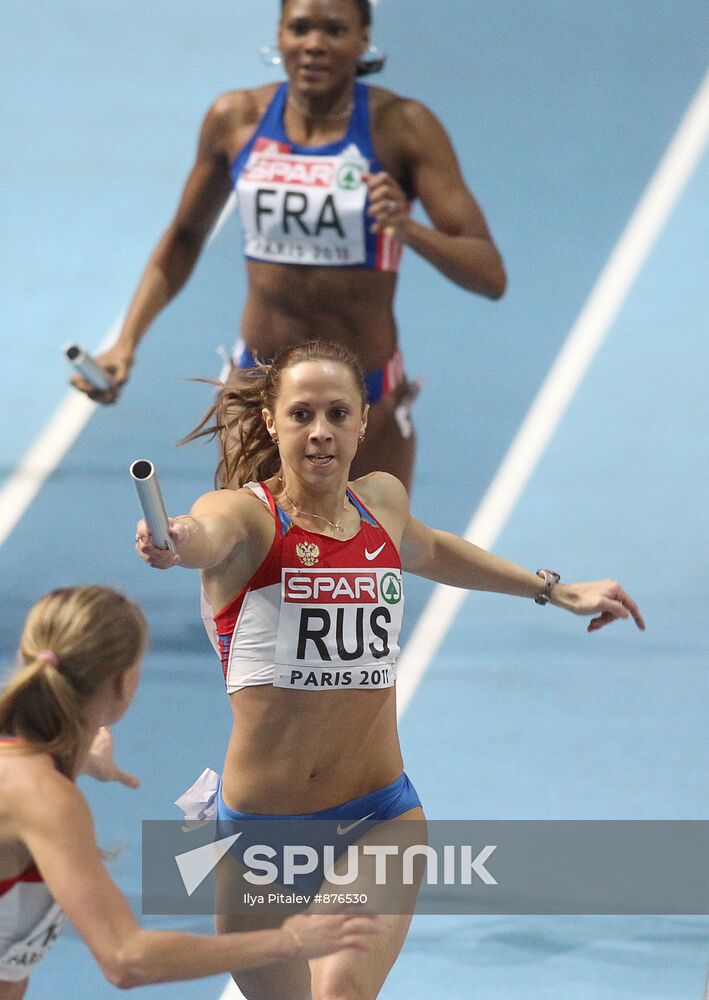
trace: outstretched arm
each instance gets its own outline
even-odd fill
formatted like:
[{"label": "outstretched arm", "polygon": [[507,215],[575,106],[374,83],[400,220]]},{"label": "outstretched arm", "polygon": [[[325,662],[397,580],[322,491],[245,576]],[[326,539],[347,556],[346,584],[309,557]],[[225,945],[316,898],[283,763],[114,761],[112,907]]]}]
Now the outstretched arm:
[{"label": "outstretched arm", "polygon": [[157,548],[153,543],[144,520],[138,521],[136,535],[136,550],[139,556],[153,568],[168,569],[178,565],[188,568],[206,569],[218,566],[231,556],[244,565],[245,570],[255,569],[265,554],[272,538],[272,520],[265,516],[260,504],[248,490],[235,491],[224,489],[203,495],[195,502],[189,515],[169,519],[169,533],[175,551]]},{"label": "outstretched arm", "polygon": [[177,294],[187,281],[194,268],[207,235],[227,200],[231,189],[228,161],[225,150],[225,135],[234,116],[234,95],[225,95],[217,100],[206,116],[201,131],[196,160],[183,190],[176,214],[149,259],[129,307],[118,340],[111,348],[96,358],[112,380],[114,386],[104,391],[98,390],[77,374],[71,384],[103,404],[115,402],[130,373],[138,344],[157,315]]},{"label": "outstretched arm", "polygon": [[362,948],[376,929],[376,918],[366,915],[300,916],[289,919],[281,929],[212,936],[175,932],[146,931],[139,926],[125,898],[106,871],[97,846],[92,818],[84,798],[70,782],[54,774],[40,775],[32,796],[19,796],[13,813],[19,838],[27,845],[52,895],[87,944],[107,978],[122,989],[156,982],[180,980],[251,968],[298,957],[312,958],[347,947]]},{"label": "outstretched arm", "polygon": [[[544,591],[546,582],[536,574],[447,532],[432,529],[409,515],[401,541],[401,558],[404,569],[437,582],[467,589],[493,592],[523,597],[534,598]],[[592,632],[617,619],[633,618],[638,628],[645,629],[645,622],[636,603],[617,582],[610,580],[580,583],[557,583],[551,591],[550,603],[579,615],[593,616],[587,630]]]}]

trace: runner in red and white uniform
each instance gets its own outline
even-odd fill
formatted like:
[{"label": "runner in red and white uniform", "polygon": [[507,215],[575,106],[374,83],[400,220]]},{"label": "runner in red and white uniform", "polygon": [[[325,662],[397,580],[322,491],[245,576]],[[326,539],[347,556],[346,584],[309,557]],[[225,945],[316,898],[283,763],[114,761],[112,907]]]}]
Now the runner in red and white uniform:
[{"label": "runner in red and white uniform", "polygon": [[213,618],[214,627],[207,626],[215,648],[221,657],[228,694],[249,686],[266,684],[293,689],[382,689],[395,684],[398,641],[403,609],[403,592],[400,557],[392,539],[348,487],[346,498],[360,516],[361,528],[351,539],[340,540],[306,530],[278,505],[266,484],[249,483],[246,488],[259,497],[272,514],[276,528],[270,552],[246,587]]},{"label": "runner in red and white uniform", "polygon": [[121,595],[104,587],[90,586],[55,590],[36,603],[23,630],[17,666],[0,693],[0,768],[0,1000],[21,1000],[30,974],[52,945],[66,917],[73,923],[110,981],[123,988],[155,982],[201,977],[233,969],[235,963],[246,967],[293,960],[293,956],[318,956],[341,948],[356,949],[376,930],[376,920],[367,916],[296,916],[280,930],[218,938],[180,933],[148,932],[139,927],[127,901],[106,872],[96,840],[88,805],[73,780],[83,770],[102,780],[117,780],[135,788],[137,780],[113,764],[110,731],[104,725],[118,720],[128,708],[137,686],[147,627],[138,607]]},{"label": "runner in red and white uniform", "polygon": [[[590,632],[616,619],[633,617],[640,628],[645,626],[635,602],[613,580],[565,585],[549,570],[532,573],[448,533],[430,529],[411,515],[404,486],[389,474],[375,473],[349,483],[350,466],[368,428],[368,411],[361,369],[351,354],[336,344],[311,343],[283,350],[273,364],[234,375],[214,408],[222,449],[220,482],[242,484],[247,488],[218,490],[200,497],[189,515],[170,522],[175,553],[155,548],[144,523],[139,521],[135,544],[141,557],[156,568],[200,567],[206,617],[213,622],[213,641],[220,654],[234,719],[220,789],[218,818],[245,820],[253,817],[339,819],[346,830],[364,820],[423,819],[420,802],[404,771],[396,723],[395,674],[403,595],[401,568],[447,584],[537,599],[591,618]],[[380,917],[379,933],[368,942],[366,955],[340,954],[283,966],[275,973],[267,969],[234,975],[249,1000],[291,1000],[376,997],[403,944],[411,916],[400,914]],[[249,917],[218,917],[220,931],[248,926]]]}]

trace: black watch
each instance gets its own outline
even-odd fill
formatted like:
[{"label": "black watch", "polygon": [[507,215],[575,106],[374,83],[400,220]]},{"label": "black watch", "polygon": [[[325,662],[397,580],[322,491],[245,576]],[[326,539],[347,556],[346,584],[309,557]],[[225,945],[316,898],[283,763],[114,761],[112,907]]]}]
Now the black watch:
[{"label": "black watch", "polygon": [[535,602],[540,605],[546,605],[550,599],[552,590],[555,585],[560,582],[560,575],[554,571],[547,569],[540,569],[536,571],[537,575],[543,579],[545,583],[544,589],[534,598]]}]

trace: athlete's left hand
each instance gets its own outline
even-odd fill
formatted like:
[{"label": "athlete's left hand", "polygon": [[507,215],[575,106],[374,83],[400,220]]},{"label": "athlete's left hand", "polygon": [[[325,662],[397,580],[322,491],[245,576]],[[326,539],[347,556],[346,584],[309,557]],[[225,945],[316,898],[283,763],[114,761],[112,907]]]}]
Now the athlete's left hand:
[{"label": "athlete's left hand", "polygon": [[115,781],[134,789],[138,788],[140,783],[137,777],[123,770],[117,766],[113,758],[114,754],[114,745],[110,727],[102,726],[99,730],[91,746],[85,768],[85,773],[100,781],[107,782]]},{"label": "athlete's left hand", "polygon": [[375,221],[370,228],[373,233],[383,232],[403,243],[406,227],[409,222],[409,207],[406,196],[398,182],[389,174],[385,172],[364,175],[364,179],[367,184],[370,204],[369,213]]},{"label": "athlete's left hand", "polygon": [[632,617],[639,629],[645,630],[645,621],[636,603],[617,582],[609,580],[568,584],[559,583],[554,586],[551,595],[551,603],[579,615],[594,615],[587,628],[587,632],[593,632],[618,619],[625,619]]}]

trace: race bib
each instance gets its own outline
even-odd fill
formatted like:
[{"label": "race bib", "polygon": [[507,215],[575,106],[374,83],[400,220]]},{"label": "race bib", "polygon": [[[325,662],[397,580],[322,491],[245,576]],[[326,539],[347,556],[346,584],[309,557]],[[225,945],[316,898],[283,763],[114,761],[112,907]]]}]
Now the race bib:
[{"label": "race bib", "polygon": [[281,586],[281,608],[276,649],[274,686],[313,690],[387,688],[396,682],[395,666],[399,651],[398,641],[403,611],[403,592],[401,570],[373,567],[369,569],[283,569]]},{"label": "race bib", "polygon": [[55,941],[65,921],[65,917],[58,904],[52,903],[45,915],[33,929],[21,941],[14,944],[0,957],[0,979],[16,981],[27,977],[38,962],[44,957]]},{"label": "race bib", "polygon": [[237,194],[247,256],[265,261],[325,266],[359,265],[366,262],[365,236],[367,188],[362,176],[369,170],[369,163],[354,144],[337,156],[329,157],[289,153],[286,148],[263,138],[257,141],[237,184]]}]

